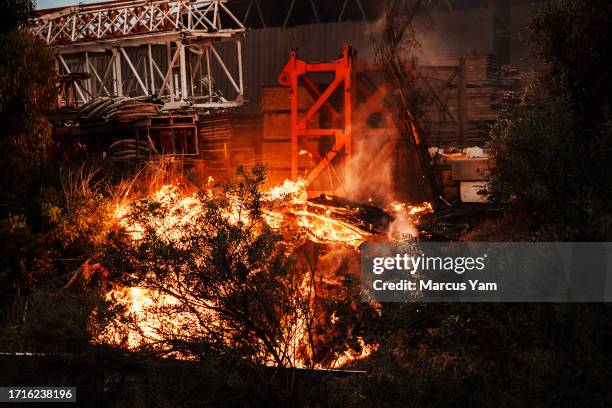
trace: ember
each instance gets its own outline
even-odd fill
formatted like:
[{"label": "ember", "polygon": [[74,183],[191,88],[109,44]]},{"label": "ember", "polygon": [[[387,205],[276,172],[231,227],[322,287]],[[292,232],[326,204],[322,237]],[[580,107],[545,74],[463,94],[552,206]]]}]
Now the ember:
[{"label": "ember", "polygon": [[[267,205],[263,212],[264,221],[275,230],[288,227],[299,232],[307,241],[355,250],[365,241],[375,235],[384,234],[394,222],[394,218],[379,208],[369,205],[363,205],[335,197],[322,196],[311,200],[307,199],[306,184],[302,179],[295,182],[287,180],[282,184],[263,191],[263,200]],[[136,320],[136,327],[118,329],[110,324],[99,337],[97,341],[134,349],[160,341],[160,332],[169,333],[178,338],[202,324],[178,307],[171,320],[158,314],[158,309],[176,307],[180,302],[170,294],[160,294],[148,289],[117,286],[107,294],[107,299],[124,306],[126,314]],[[177,185],[167,184],[150,194],[150,198],[170,214],[153,224],[159,235],[169,240],[180,240],[179,227],[195,222],[197,216],[203,210],[197,193],[185,195]],[[334,354],[331,364],[336,367],[340,367],[352,361],[364,358],[377,349],[378,345],[366,343],[363,338],[357,337],[358,348]],[[297,332],[286,337],[294,339],[290,342],[293,355],[289,359],[292,365],[299,367],[307,366],[306,360],[297,353],[308,338],[301,317],[298,322],[293,322],[290,329]],[[144,227],[127,217],[134,202],[127,200],[117,205],[116,214],[119,224],[123,226],[133,239],[137,241],[143,238]],[[393,203],[388,207],[397,216],[403,214],[411,216],[431,211],[431,206],[428,202],[417,206]],[[232,223],[245,222],[250,215],[231,202],[230,209],[225,215]],[[310,298],[307,275],[305,276],[300,290],[306,298]],[[326,319],[331,323],[330,330],[341,320],[335,311]]]}]

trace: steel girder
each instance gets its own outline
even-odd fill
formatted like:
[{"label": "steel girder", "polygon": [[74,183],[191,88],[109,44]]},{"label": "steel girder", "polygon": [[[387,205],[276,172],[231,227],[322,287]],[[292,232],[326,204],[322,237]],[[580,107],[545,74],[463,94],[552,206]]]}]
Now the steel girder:
[{"label": "steel girder", "polygon": [[[298,59],[296,50],[291,50],[289,61],[280,74],[278,79],[280,84],[291,87],[291,178],[296,179],[299,174],[299,159],[300,151],[305,151],[317,164],[309,170],[305,177],[308,186],[327,169],[334,177],[337,183],[328,191],[320,191],[327,193],[347,193],[351,188],[355,172],[359,178],[364,174],[373,173],[384,158],[396,148],[400,135],[399,127],[393,113],[385,107],[385,99],[393,93],[394,86],[386,78],[385,69],[375,64],[369,64],[357,59],[353,50],[349,45],[345,43],[341,58],[331,62],[311,63]],[[360,169],[354,168],[354,151],[366,138],[378,138],[380,142],[376,151],[358,152]],[[333,136],[335,140],[334,146],[325,154],[321,155],[314,140],[323,136]],[[318,73],[332,74],[333,81],[322,90],[307,75]],[[319,112],[323,112],[329,119],[330,127],[306,128],[309,121]],[[312,97],[314,102],[305,113],[299,111],[298,101],[300,92],[306,90]],[[379,115],[383,120],[376,126],[371,126],[371,115]],[[334,167],[334,162],[342,161],[343,176],[339,176]],[[336,90],[341,90],[342,96],[334,101],[332,96]]]},{"label": "steel girder", "polygon": [[[77,104],[85,103],[98,96],[137,96],[153,95],[163,99],[168,109],[189,106],[200,108],[227,108],[244,104],[241,40],[247,29],[226,6],[227,0],[170,0],[147,1],[114,1],[90,6],[85,5],[70,7],[54,12],[40,15],[32,22],[31,31],[41,44],[54,47],[57,53],[56,69],[59,75],[85,74],[82,79],[75,81],[72,95],[64,94],[63,103],[71,102]],[[219,82],[225,83],[226,96],[220,91]]]}]

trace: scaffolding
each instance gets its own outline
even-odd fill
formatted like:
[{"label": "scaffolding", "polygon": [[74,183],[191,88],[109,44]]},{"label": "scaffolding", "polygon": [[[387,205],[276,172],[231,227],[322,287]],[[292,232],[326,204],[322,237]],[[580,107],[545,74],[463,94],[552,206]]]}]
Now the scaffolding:
[{"label": "scaffolding", "polygon": [[245,103],[242,67],[242,42],[246,29],[227,6],[227,0],[142,0],[138,1],[119,1],[69,7],[40,12],[33,22],[30,29],[39,43],[56,49],[56,70],[60,76],[72,76],[75,83],[60,95],[60,106],[78,106],[100,96],[155,97],[165,101],[165,110],[188,107],[209,109],[237,107]]},{"label": "scaffolding", "polygon": [[[299,59],[296,50],[291,51],[289,61],[280,74],[278,79],[280,84],[291,87],[291,120],[291,178],[297,179],[299,171],[299,155],[306,152],[316,164],[308,170],[305,179],[309,186],[326,170],[332,175],[333,183],[331,189],[322,193],[345,193],[351,188],[356,169],[361,173],[357,177],[375,172],[377,166],[396,150],[402,132],[414,132],[415,143],[419,143],[417,134],[413,126],[408,130],[402,129],[393,113],[385,104],[385,99],[392,95],[394,86],[386,74],[386,69],[376,64],[370,64],[356,58],[354,50],[346,43],[340,58],[329,62],[307,62]],[[300,92],[308,92],[314,101],[304,113],[299,111],[298,103]],[[308,122],[320,111],[328,118],[327,125],[309,129]],[[309,76],[317,74],[325,74],[334,79],[328,84],[315,83]],[[321,149],[321,142],[324,137],[331,138],[333,142],[328,149]],[[359,155],[360,169],[355,168],[355,153]],[[373,140],[374,144],[368,144],[366,140]],[[362,151],[354,152],[360,145]]]}]

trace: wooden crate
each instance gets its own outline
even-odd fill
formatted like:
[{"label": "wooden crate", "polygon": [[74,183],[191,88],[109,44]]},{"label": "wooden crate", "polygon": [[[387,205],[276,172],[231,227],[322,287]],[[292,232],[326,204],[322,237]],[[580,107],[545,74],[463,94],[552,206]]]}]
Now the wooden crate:
[{"label": "wooden crate", "polygon": [[[290,87],[261,87],[261,96],[262,112],[287,111],[291,111],[291,91]],[[307,110],[314,104],[314,100],[304,88],[300,87],[298,89],[298,110]]]},{"label": "wooden crate", "polygon": [[[266,163],[269,168],[291,168],[291,143],[289,139],[276,139],[274,140],[264,140],[262,143],[262,149],[261,162]],[[308,169],[313,167],[317,164],[306,154],[299,155],[298,165],[300,169]]]},{"label": "wooden crate", "polygon": [[[290,138],[291,130],[290,113],[278,112],[265,112],[263,116],[262,134],[264,139],[285,139]],[[307,122],[307,128],[319,128],[319,114],[317,113]],[[302,117],[306,114],[303,113],[298,116]]]},{"label": "wooden crate", "polygon": [[495,84],[500,81],[502,73],[502,67],[500,58],[496,54],[486,53],[469,52],[467,53],[459,53],[430,57],[424,69],[425,75],[430,78],[445,81],[452,75],[453,68],[458,66],[460,58],[464,58],[466,73],[466,79],[468,84]]}]

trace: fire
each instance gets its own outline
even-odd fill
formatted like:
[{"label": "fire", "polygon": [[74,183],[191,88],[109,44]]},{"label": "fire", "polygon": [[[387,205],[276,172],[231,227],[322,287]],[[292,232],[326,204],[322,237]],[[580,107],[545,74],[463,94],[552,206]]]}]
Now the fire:
[{"label": "fire", "polygon": [[[117,286],[106,294],[106,301],[114,301],[126,307],[125,314],[129,317],[137,318],[138,323],[137,328],[129,327],[125,330],[117,330],[109,329],[103,332],[98,341],[113,344],[120,345],[130,349],[134,349],[143,344],[148,344],[162,340],[159,334],[161,328],[169,323],[161,318],[161,315],[153,312],[159,307],[177,306],[180,302],[174,297],[167,295],[160,294],[154,291],[138,287],[121,287]],[[191,324],[195,323],[185,314],[176,314],[174,322],[169,322],[177,328],[180,324]]]},{"label": "fire", "polygon": [[387,206],[387,210],[392,213],[402,213],[408,215],[419,215],[428,214],[433,212],[433,205],[429,202],[424,202],[420,204],[412,204],[401,202],[392,202]]},{"label": "fire", "polygon": [[365,359],[374,352],[378,350],[379,346],[378,344],[367,344],[362,336],[358,336],[357,339],[361,352],[356,352],[348,350],[341,354],[336,356],[335,363],[336,367],[342,367],[348,363],[352,361]]},{"label": "fire", "polygon": [[[286,181],[263,192],[263,200],[267,204],[263,211],[264,220],[272,228],[278,229],[287,226],[302,232],[306,239],[317,243],[339,246],[354,250],[373,234],[361,226],[352,224],[349,217],[355,215],[351,208],[333,207],[308,201],[305,180]],[[117,287],[107,293],[107,299],[124,306],[127,314],[135,318],[138,327],[120,330],[109,327],[99,336],[98,341],[133,349],[160,341],[160,332],[169,333],[177,338],[188,335],[189,328],[201,324],[179,309],[180,300],[168,294],[161,294],[151,290],[135,287]],[[170,214],[155,224],[154,228],[162,239],[179,240],[176,226],[189,225],[202,210],[197,194],[184,194],[177,185],[164,185],[149,196]],[[142,239],[145,233],[144,227],[128,217],[131,202],[125,201],[117,205],[115,214],[118,221],[135,241]],[[378,345],[366,343],[362,337],[357,337],[359,351],[349,350],[335,354],[334,367],[341,367],[351,361],[365,358],[377,349]],[[431,204],[426,202],[418,205],[410,205],[406,203],[391,203],[387,209],[395,215],[418,216],[432,211]],[[287,333],[287,338],[291,338],[291,347],[295,353],[306,340],[304,317],[290,328],[295,332]],[[248,219],[248,215],[232,204],[225,217],[232,222],[239,222]],[[171,320],[161,318],[156,309],[178,307]],[[299,292],[310,299],[305,276]],[[298,367],[306,365],[299,357],[291,357],[291,363]],[[328,318],[332,326],[341,321],[335,312]],[[214,315],[209,321],[214,322]]]},{"label": "fire", "polygon": [[264,197],[266,201],[272,202],[283,203],[283,202],[298,205],[305,204],[307,200],[306,181],[302,179],[298,179],[297,181],[285,180],[282,184],[275,186],[264,192]]},{"label": "fire", "polygon": [[[306,181],[300,179],[295,182],[286,179],[283,184],[275,186],[264,192],[263,196],[265,201],[269,204],[269,208],[264,210],[264,217],[269,226],[277,229],[288,224],[298,227],[307,237],[315,242],[350,246],[356,248],[370,236],[368,232],[345,221],[333,217],[330,209],[323,205],[307,202]],[[196,214],[201,211],[196,194],[188,195],[182,195],[177,186],[171,185],[165,185],[152,194],[152,198],[166,208],[176,208],[184,211],[171,211],[171,213],[184,214],[180,219],[174,216],[167,217],[156,228],[159,232],[176,230],[175,226],[189,223]],[[132,235],[135,240],[141,238],[142,232],[142,226],[128,222],[125,217],[131,203],[127,202],[117,206],[116,216],[119,221]],[[234,221],[245,220],[248,214],[242,213],[237,209],[233,208],[227,215],[229,219]],[[171,240],[179,237],[168,236]]]},{"label": "fire", "polygon": [[[165,185],[152,194],[151,198],[165,208],[176,209],[170,212],[171,215],[163,219],[155,228],[158,232],[162,232],[166,235],[168,239],[177,239],[177,236],[167,235],[172,233],[177,230],[175,227],[181,224],[186,224],[190,222],[200,209],[198,200],[195,195],[182,195],[178,187],[174,185]],[[143,227],[137,223],[132,223],[127,220],[126,216],[129,210],[130,202],[124,202],[116,206],[115,215],[120,224],[124,226],[134,239],[141,239],[144,232]],[[183,214],[180,218],[177,214]]]}]

